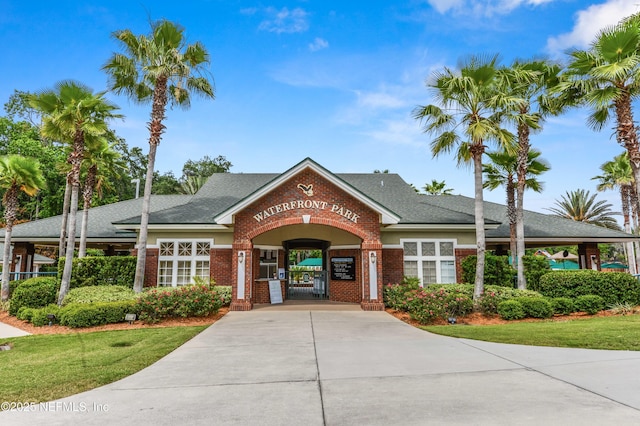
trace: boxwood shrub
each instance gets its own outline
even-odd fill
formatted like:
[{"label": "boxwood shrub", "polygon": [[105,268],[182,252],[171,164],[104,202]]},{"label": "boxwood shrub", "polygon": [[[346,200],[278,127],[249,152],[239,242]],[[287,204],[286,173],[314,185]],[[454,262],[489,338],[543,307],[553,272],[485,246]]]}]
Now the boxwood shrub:
[{"label": "boxwood shrub", "polygon": [[137,300],[137,309],[139,313],[139,318],[144,321],[150,323],[159,322],[162,318],[201,316],[205,316],[217,312],[222,305],[222,301],[215,291],[210,290],[208,287],[200,285],[189,285],[179,287],[174,289],[162,288],[155,288],[147,290],[140,294]]},{"label": "boxwood shrub", "polygon": [[[86,286],[105,285],[119,285],[133,288],[133,284],[135,276],[136,260],[136,256],[100,256],[90,257],[73,258],[72,276],[70,283],[70,288],[74,288]],[[63,271],[66,258],[60,258],[58,264],[58,276],[62,276]]]},{"label": "boxwood shrub", "polygon": [[520,303],[524,311],[525,317],[540,318],[548,318],[552,316],[554,312],[552,305],[548,300],[542,297],[518,297],[520,298],[513,299]]},{"label": "boxwood shrub", "polygon": [[77,303],[69,304],[60,309],[58,317],[60,324],[66,326],[74,328],[87,327],[123,322],[126,314],[131,313],[137,313],[137,303],[133,300],[124,300],[126,301],[86,303]]},{"label": "boxwood shrub", "polygon": [[573,299],[583,295],[597,295],[603,298],[606,305],[629,302],[634,305],[640,304],[640,284],[637,279],[628,274],[616,272],[602,272],[591,270],[580,270],[576,271],[554,271],[541,276],[537,290],[545,296],[552,298],[559,297],[565,297]]},{"label": "boxwood shrub", "polygon": [[[484,281],[485,285],[493,285],[513,288],[515,271],[509,264],[507,256],[497,256],[486,252],[485,259],[485,266]],[[477,259],[477,255],[471,255],[463,259],[461,263],[462,271],[462,277],[464,282],[470,283],[475,281],[476,265]]]},{"label": "boxwood shrub", "polygon": [[[50,321],[54,323],[58,322],[58,319],[60,308],[57,304],[51,304],[44,308],[34,309],[30,321],[35,326],[43,326],[48,325]],[[48,317],[49,314],[55,315],[55,319],[50,320]]]},{"label": "boxwood shrub", "polygon": [[136,299],[136,293],[131,288],[123,286],[108,286],[102,285],[100,286],[95,286],[75,288],[70,290],[63,300],[63,305],[74,303],[113,302],[111,301],[132,300]]},{"label": "boxwood shrub", "polygon": [[15,316],[22,307],[40,308],[56,302],[56,295],[58,287],[57,279],[50,277],[37,277],[28,279],[21,283],[14,291],[9,308],[9,314]]},{"label": "boxwood shrub", "polygon": [[564,315],[568,315],[576,311],[575,305],[573,300],[569,298],[563,297],[558,297],[550,299],[555,314]]},{"label": "boxwood shrub", "polygon": [[497,312],[503,319],[508,320],[515,320],[525,318],[526,314],[522,305],[518,300],[513,299],[500,302],[497,307]]},{"label": "boxwood shrub", "polygon": [[583,295],[576,298],[575,302],[575,306],[578,311],[582,311],[592,315],[600,311],[605,309],[606,304],[603,298],[597,295]]}]

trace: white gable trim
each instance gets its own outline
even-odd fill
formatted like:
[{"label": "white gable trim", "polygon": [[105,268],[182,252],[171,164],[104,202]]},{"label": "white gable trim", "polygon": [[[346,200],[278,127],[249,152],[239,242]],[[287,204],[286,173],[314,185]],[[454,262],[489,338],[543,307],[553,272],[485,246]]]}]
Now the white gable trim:
[{"label": "white gable trim", "polygon": [[224,225],[229,225],[233,224],[235,214],[241,211],[257,200],[276,188],[295,175],[308,168],[317,173],[322,177],[337,187],[346,192],[365,205],[380,214],[381,219],[381,224],[386,225],[396,224],[400,221],[400,217],[396,214],[345,182],[309,158],[301,162],[268,183],[214,218],[217,224]]}]

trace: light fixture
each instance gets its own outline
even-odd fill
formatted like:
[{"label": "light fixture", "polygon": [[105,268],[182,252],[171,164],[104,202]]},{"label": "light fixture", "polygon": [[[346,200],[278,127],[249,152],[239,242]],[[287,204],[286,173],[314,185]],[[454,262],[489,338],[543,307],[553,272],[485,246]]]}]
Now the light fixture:
[{"label": "light fixture", "polygon": [[137,318],[137,314],[133,313],[129,313],[125,315],[125,321],[129,322],[130,326]]},{"label": "light fixture", "polygon": [[238,253],[238,262],[243,264],[244,260],[245,253],[242,251]]},{"label": "light fixture", "polygon": [[56,316],[53,314],[47,314],[47,318],[49,321],[49,326],[51,326],[53,322],[54,321],[56,320]]},{"label": "light fixture", "polygon": [[375,265],[377,256],[376,252],[370,252],[370,255],[371,263],[374,263]]}]

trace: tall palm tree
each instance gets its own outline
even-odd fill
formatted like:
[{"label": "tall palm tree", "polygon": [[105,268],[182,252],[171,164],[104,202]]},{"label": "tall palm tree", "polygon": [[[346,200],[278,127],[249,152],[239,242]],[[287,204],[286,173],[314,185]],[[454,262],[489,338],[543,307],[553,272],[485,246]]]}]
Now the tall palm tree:
[{"label": "tall palm tree", "polygon": [[[519,153],[513,154],[503,151],[487,153],[492,163],[483,165],[483,171],[486,177],[483,187],[490,190],[494,190],[501,186],[505,186],[507,199],[507,214],[510,226],[510,248],[514,269],[518,261],[516,256],[517,250],[517,203],[519,200],[518,195],[516,190],[518,182],[516,176],[519,169]],[[528,150],[526,169],[527,173],[524,187],[540,193],[543,188],[543,184],[535,178],[550,169],[548,163],[544,160],[539,158],[541,154],[538,150]]]},{"label": "tall palm tree", "polygon": [[574,103],[569,93],[551,93],[551,89],[555,88],[561,80],[561,66],[548,61],[535,59],[523,61],[517,60],[505,72],[506,85],[511,94],[522,98],[523,102],[516,104],[514,110],[508,115],[517,128],[517,153],[515,195],[515,231],[516,241],[515,262],[517,270],[517,278],[518,288],[525,289],[526,283],[522,258],[525,253],[524,218],[524,194],[527,187],[529,160],[529,152],[531,148],[530,137],[532,131],[539,131],[542,127],[543,120],[547,115],[560,113],[564,109]]},{"label": "tall palm tree", "polygon": [[58,300],[58,304],[61,304],[69,289],[75,244],[77,213],[79,198],[80,172],[85,153],[85,139],[91,137],[96,137],[106,134],[108,130],[107,121],[122,116],[114,112],[119,108],[104,98],[104,92],[95,93],[88,87],[80,83],[71,81],[62,81],[56,85],[55,89],[44,91],[32,96],[31,101],[32,106],[43,113],[43,121],[41,131],[44,136],[70,144],[72,148],[67,160],[71,167],[67,175],[67,181],[71,189],[65,265],[63,272]]},{"label": "tall palm tree", "polygon": [[[600,180],[596,190],[601,191],[618,189],[620,194],[623,219],[623,225],[625,232],[631,233],[630,209],[631,205],[631,194],[633,191],[634,179],[627,153],[626,152],[617,156],[611,161],[606,162],[599,167],[603,173],[591,179]],[[632,242],[625,243],[625,249],[629,266],[629,272],[633,274],[637,273],[636,264],[636,260],[634,252],[634,246]]]},{"label": "tall palm tree", "polygon": [[432,195],[450,195],[453,190],[452,188],[446,188],[446,184],[444,180],[442,181],[438,181],[433,178],[430,184],[426,184],[423,188],[427,194]]},{"label": "tall palm tree", "polygon": [[124,170],[124,166],[120,161],[120,156],[107,141],[104,137],[99,137],[87,144],[86,157],[84,162],[85,174],[82,191],[83,203],[83,207],[80,238],[78,252],[78,258],[86,257],[86,244],[88,228],[89,214],[94,194],[96,192],[101,199],[103,188],[109,184],[106,172],[112,175],[117,175]]},{"label": "tall palm tree", "polygon": [[152,104],[149,126],[149,150],[138,244],[136,273],[133,287],[136,292],[142,292],[144,281],[150,200],[156,152],[165,128],[163,123],[168,103],[186,108],[190,106],[191,93],[214,99],[214,87],[206,69],[209,62],[209,54],[201,43],[186,44],[183,28],[167,20],[162,20],[153,24],[149,36],[143,35],[137,36],[129,30],[116,31],[114,36],[126,53],[115,53],[103,68],[110,77],[110,89],[119,94],[123,93],[137,101]]},{"label": "tall palm tree", "polygon": [[5,222],[5,233],[3,259],[1,294],[2,301],[8,300],[9,296],[9,284],[11,241],[12,230],[18,210],[18,195],[20,190],[30,196],[34,196],[39,190],[45,187],[45,180],[37,160],[17,155],[8,155],[0,157],[0,187],[5,191],[2,202],[5,208],[4,216]]},{"label": "tall palm tree", "polygon": [[474,172],[476,240],[477,242],[477,260],[474,293],[475,301],[480,297],[484,289],[484,274],[486,243],[485,239],[482,178],[482,157],[488,142],[493,142],[505,149],[513,149],[514,135],[501,127],[503,111],[517,103],[518,99],[505,95],[504,88],[500,86],[501,79],[497,55],[487,58],[471,57],[460,65],[458,71],[445,67],[443,71],[434,72],[427,83],[438,104],[417,107],[414,111],[414,117],[423,123],[424,132],[437,135],[430,145],[433,156],[448,153],[457,148],[458,164],[472,161]]},{"label": "tall palm tree", "polygon": [[591,113],[588,119],[588,125],[598,131],[602,130],[608,122],[615,119],[616,139],[627,150],[635,181],[634,191],[640,195],[640,147],[631,104],[640,96],[640,21],[637,16],[625,20],[617,25],[605,28],[597,36],[589,50],[577,50],[570,53],[571,59],[566,73],[571,80],[558,86],[563,90],[576,92],[587,106],[591,108]]},{"label": "tall palm tree", "polygon": [[567,191],[566,194],[561,196],[561,200],[556,200],[555,207],[548,208],[546,209],[558,216],[573,220],[592,224],[611,229],[620,230],[620,227],[613,216],[620,215],[620,213],[611,211],[612,205],[603,200],[596,201],[597,194],[590,195],[589,190],[579,189],[575,191]]}]

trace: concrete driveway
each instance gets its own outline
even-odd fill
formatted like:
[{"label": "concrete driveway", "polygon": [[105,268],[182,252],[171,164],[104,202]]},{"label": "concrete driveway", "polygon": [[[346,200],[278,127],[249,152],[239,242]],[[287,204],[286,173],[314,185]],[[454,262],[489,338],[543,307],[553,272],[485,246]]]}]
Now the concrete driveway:
[{"label": "concrete driveway", "polygon": [[494,344],[436,336],[416,329],[383,312],[341,311],[290,311],[256,310],[248,312],[232,312],[187,343],[158,362],[134,375],[104,387],[60,400],[35,406],[30,412],[0,412],[0,425],[114,425],[234,424],[239,425],[432,425],[442,424],[541,425],[640,424],[640,352],[563,349]]}]

